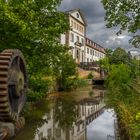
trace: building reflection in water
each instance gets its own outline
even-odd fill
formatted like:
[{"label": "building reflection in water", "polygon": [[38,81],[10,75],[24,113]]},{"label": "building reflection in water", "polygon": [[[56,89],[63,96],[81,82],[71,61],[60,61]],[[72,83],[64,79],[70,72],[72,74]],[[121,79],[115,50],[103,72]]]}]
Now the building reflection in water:
[{"label": "building reflection in water", "polygon": [[87,125],[88,125],[96,118],[104,112],[105,105],[102,97],[90,98],[85,98],[77,102],[75,100],[72,96],[68,95],[62,95],[58,97],[57,97],[54,99],[52,99],[51,108],[50,112],[44,115],[43,120],[44,120],[44,124],[36,129],[35,140],[86,140],[87,138],[86,133]]}]

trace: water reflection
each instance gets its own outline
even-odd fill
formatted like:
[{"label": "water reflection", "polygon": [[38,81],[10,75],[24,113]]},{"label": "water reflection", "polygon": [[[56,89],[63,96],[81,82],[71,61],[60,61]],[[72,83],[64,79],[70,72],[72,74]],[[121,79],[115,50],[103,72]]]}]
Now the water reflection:
[{"label": "water reflection", "polygon": [[114,115],[113,117],[114,113],[113,110],[109,109],[106,109],[102,115],[100,116],[94,121],[89,125],[87,127],[87,139],[90,140],[114,140]]},{"label": "water reflection", "polygon": [[87,135],[86,129],[88,124],[89,124],[96,118],[101,114],[103,113],[105,104],[104,103],[102,98],[85,98],[81,100],[78,102],[75,101],[74,97],[66,95],[62,95],[53,100],[53,106],[50,112],[43,117],[43,119],[47,122],[40,127],[39,127],[37,132],[35,136],[35,140],[40,140],[44,139],[49,140],[86,140],[86,133]]},{"label": "water reflection", "polygon": [[[95,125],[96,127],[94,129],[99,128],[102,130],[100,127],[101,123],[96,123],[97,118],[101,118],[99,116],[104,116],[104,114],[107,115],[107,116],[102,118],[105,122],[110,123],[106,120],[110,119],[110,115],[106,114],[104,100],[104,90],[101,88],[94,89],[88,87],[87,89],[81,89],[75,94],[79,93],[80,97],[78,97],[73,93],[61,93],[61,96],[57,96],[49,98],[47,101],[47,106],[48,108],[45,112],[43,109],[44,114],[42,118],[42,120],[36,119],[35,115],[35,119],[27,120],[28,121],[26,124],[25,129],[13,140],[67,140],[104,140],[108,138],[102,139],[98,138],[98,135],[99,136],[97,131],[91,131],[93,130],[93,126]],[[44,104],[43,102],[39,107],[38,111],[43,108]],[[89,91],[93,91],[93,95],[88,95]],[[114,129],[111,127],[106,129]],[[94,125],[93,122],[95,122],[95,124]]]}]

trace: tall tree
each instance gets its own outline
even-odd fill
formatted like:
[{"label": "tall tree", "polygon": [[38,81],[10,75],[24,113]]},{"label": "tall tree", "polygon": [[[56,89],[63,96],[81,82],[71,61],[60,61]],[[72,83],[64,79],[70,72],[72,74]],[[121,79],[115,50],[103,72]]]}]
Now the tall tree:
[{"label": "tall tree", "polygon": [[[54,75],[53,68],[55,64],[56,60],[61,63],[63,54],[68,58],[64,58],[66,62],[70,60],[73,61],[72,59],[69,59],[68,48],[68,47],[60,44],[60,35],[68,31],[69,27],[67,18],[65,14],[57,10],[57,8],[61,2],[61,0],[0,0],[0,51],[6,49],[15,48],[20,49],[23,53],[27,62],[28,69],[30,77],[30,81],[32,88],[31,86],[32,91],[38,89],[40,93],[46,93],[46,89],[45,85],[40,83],[44,83],[41,78],[47,75]],[[59,64],[57,68],[59,70]],[[39,86],[41,88],[35,88]]]},{"label": "tall tree", "polygon": [[119,29],[118,34],[122,32],[124,30],[128,30],[129,33],[133,33],[133,38],[130,40],[135,47],[140,47],[140,5],[140,1],[138,0],[102,0],[102,2],[106,11],[106,15],[105,19],[107,22],[107,27],[109,27],[109,28],[114,26],[118,26],[119,24],[120,30]]},{"label": "tall tree", "polygon": [[110,65],[111,64],[130,64],[131,63],[131,59],[128,53],[123,49],[119,47],[118,48],[117,47],[109,58]]},{"label": "tall tree", "polygon": [[68,23],[64,14],[64,13],[59,12],[57,11],[57,7],[60,3],[62,1],[58,0],[18,0],[20,1],[14,0],[10,0],[7,2],[3,1],[5,0],[0,0],[0,50],[2,51],[3,49],[12,48],[17,48],[21,50],[24,54],[27,60],[29,65],[29,69],[31,73],[35,73],[43,71],[46,66],[50,67],[49,66],[52,61],[53,57],[57,56],[57,54],[65,51],[65,47],[62,47],[59,42],[59,38],[60,34],[66,32],[68,28]]}]

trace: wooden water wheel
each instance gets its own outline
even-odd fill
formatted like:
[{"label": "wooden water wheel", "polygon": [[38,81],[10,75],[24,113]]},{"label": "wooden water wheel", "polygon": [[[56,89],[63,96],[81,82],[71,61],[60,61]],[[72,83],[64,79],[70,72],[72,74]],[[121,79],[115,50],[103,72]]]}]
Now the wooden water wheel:
[{"label": "wooden water wheel", "polygon": [[20,116],[21,111],[24,105],[26,99],[27,81],[27,72],[23,55],[22,55],[21,51],[13,49],[8,49],[10,50],[4,50],[4,51],[0,53],[0,121],[7,122],[11,121],[15,121],[16,122]]}]

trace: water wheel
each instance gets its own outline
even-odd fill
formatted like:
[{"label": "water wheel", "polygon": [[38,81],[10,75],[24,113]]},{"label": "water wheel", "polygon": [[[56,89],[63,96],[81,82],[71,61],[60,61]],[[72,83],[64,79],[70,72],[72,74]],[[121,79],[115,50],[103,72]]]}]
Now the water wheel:
[{"label": "water wheel", "polygon": [[17,121],[19,117],[24,104],[26,99],[27,81],[27,72],[26,70],[24,58],[22,54],[19,50],[9,49],[10,50],[5,50],[1,53],[0,54],[0,121],[6,122],[13,121]]}]

